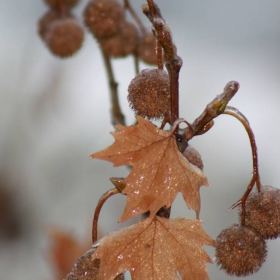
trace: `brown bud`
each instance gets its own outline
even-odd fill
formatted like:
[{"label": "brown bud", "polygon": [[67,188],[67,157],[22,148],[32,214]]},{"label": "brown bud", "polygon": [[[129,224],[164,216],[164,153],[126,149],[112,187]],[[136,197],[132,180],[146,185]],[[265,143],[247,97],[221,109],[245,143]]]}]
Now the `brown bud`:
[{"label": "brown bud", "polygon": [[200,155],[197,150],[190,145],[188,145],[188,147],[184,150],[183,155],[187,158],[189,162],[198,167],[199,169],[203,170],[203,162]]}]

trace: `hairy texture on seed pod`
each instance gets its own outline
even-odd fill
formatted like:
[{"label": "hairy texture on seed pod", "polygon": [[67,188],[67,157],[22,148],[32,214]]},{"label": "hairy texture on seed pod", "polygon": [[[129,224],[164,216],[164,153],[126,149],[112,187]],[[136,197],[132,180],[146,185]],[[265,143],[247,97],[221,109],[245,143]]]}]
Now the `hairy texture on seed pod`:
[{"label": "hairy texture on seed pod", "polygon": [[60,5],[62,5],[67,8],[71,8],[75,6],[80,0],[45,0],[45,3],[49,5],[52,8],[56,9],[60,9]]},{"label": "hairy texture on seed pod", "polygon": [[[87,280],[97,280],[98,278],[99,271],[100,265],[100,259],[94,259],[92,258],[96,248],[93,248],[80,257],[75,263],[71,273],[70,273],[66,276],[65,280],[82,280],[80,279]],[[119,274],[121,275],[116,276],[114,280],[124,280],[124,274]]]},{"label": "hairy texture on seed pod", "polygon": [[169,111],[170,105],[169,82],[169,77],[167,73],[163,70],[157,69],[145,69],[140,72],[131,82],[128,88],[128,98],[129,104],[132,109],[136,114],[149,119],[157,119],[167,115]]},{"label": "hairy texture on seed pod", "polygon": [[82,28],[75,19],[62,19],[53,22],[49,28],[45,36],[45,40],[47,45],[53,54],[62,57],[67,57],[71,56],[80,49],[83,43],[84,37],[84,32]]},{"label": "hairy texture on seed pod", "polygon": [[128,22],[124,22],[119,33],[113,37],[106,39],[100,40],[100,43],[101,47],[106,55],[117,58],[118,57],[124,57],[135,52],[136,52],[138,44],[138,33],[137,28],[133,24]]},{"label": "hairy texture on seed pod", "polygon": [[240,276],[245,276],[249,275],[258,271],[264,262],[267,254],[266,245],[265,241],[262,237],[254,228],[246,226],[242,226],[235,224],[234,225],[222,231],[219,235],[216,240],[216,259],[217,265],[229,275]]},{"label": "hairy texture on seed pod", "polygon": [[102,39],[111,37],[115,35],[119,32],[121,25],[125,17],[124,10],[122,6],[115,0],[93,0],[89,2],[85,8],[83,15],[85,24],[97,39]]},{"label": "hairy texture on seed pod", "polygon": [[187,158],[189,162],[198,167],[199,169],[203,170],[203,162],[200,155],[197,150],[190,145],[188,145],[188,147],[184,150],[183,155]]},{"label": "hairy texture on seed pod", "polygon": [[156,40],[153,34],[151,33],[147,33],[141,38],[138,49],[139,57],[142,61],[148,64],[157,65],[156,43]]},{"label": "hairy texture on seed pod", "polygon": [[[271,186],[262,186],[260,192],[256,191],[251,192],[246,202],[245,223],[249,226],[253,227],[262,235],[264,239],[273,239],[277,238],[280,234],[280,189],[277,189]],[[241,218],[241,208],[239,211],[239,215]]]}]

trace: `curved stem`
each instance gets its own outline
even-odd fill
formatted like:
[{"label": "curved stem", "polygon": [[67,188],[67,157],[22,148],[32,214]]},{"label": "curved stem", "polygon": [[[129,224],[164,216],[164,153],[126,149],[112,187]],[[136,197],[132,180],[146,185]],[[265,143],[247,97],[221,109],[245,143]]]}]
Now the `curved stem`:
[{"label": "curved stem", "polygon": [[97,240],[97,228],[98,220],[101,209],[103,205],[109,197],[110,197],[118,193],[120,193],[116,188],[112,188],[112,189],[103,194],[99,200],[95,209],[93,220],[92,231],[92,243],[95,243]]},{"label": "curved stem", "polygon": [[111,62],[110,58],[106,55],[102,49],[101,50],[108,78],[109,86],[110,90],[111,102],[112,107],[111,110],[111,121],[114,126],[118,124],[125,125],[125,118],[121,110],[118,97],[118,92],[117,90],[118,84],[115,80],[115,79]]},{"label": "curved stem", "polygon": [[226,114],[234,117],[240,121],[244,127],[247,133],[249,138],[252,151],[253,167],[253,173],[252,178],[244,194],[241,199],[234,204],[230,209],[233,209],[239,205],[241,205],[242,209],[241,218],[241,224],[245,226],[245,211],[246,211],[245,207],[246,201],[255,184],[259,192],[261,189],[261,185],[258,166],[258,158],[257,147],[254,134],[246,117],[237,109],[233,107],[229,106],[227,106],[222,114]]},{"label": "curved stem", "polygon": [[142,33],[142,35],[145,35],[147,32],[145,27],[135,11],[134,10],[129,1],[130,0],[124,0],[124,5],[125,9],[127,9],[130,13],[133,18],[139,27]]}]

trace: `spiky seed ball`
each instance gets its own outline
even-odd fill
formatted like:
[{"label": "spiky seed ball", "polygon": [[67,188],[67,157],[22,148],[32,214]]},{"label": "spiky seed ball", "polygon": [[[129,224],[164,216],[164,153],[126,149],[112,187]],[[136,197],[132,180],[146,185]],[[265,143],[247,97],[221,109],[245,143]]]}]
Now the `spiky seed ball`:
[{"label": "spiky seed ball", "polygon": [[90,0],[84,10],[83,15],[85,24],[97,39],[102,39],[111,37],[115,35],[119,32],[121,25],[125,17],[124,10],[122,6],[115,0]]},{"label": "spiky seed ball", "polygon": [[184,150],[183,155],[187,158],[189,162],[198,167],[199,169],[203,170],[203,162],[200,155],[198,151],[190,145],[188,145],[188,147]]},{"label": "spiky seed ball", "polygon": [[80,0],[44,0],[46,1],[44,2],[52,8],[55,9],[59,9],[60,1],[61,1],[62,5],[67,8],[71,8],[75,6]]},{"label": "spiky seed ball", "polygon": [[[245,221],[246,225],[254,227],[263,237],[265,239],[273,239],[277,238],[280,234],[280,189],[277,189],[271,186],[262,186],[260,192],[256,191],[251,192],[246,202]],[[239,216],[241,216],[241,208],[239,211]]]},{"label": "spiky seed ball", "polygon": [[130,106],[137,116],[138,115],[151,119],[157,119],[167,115],[169,111],[170,107],[169,80],[169,76],[164,70],[156,69],[145,69],[140,72],[131,82],[128,88],[128,101]]},{"label": "spiky seed ball", "polygon": [[[86,280],[96,280],[98,279],[100,264],[100,259],[95,259],[93,260],[92,258],[96,249],[97,248],[93,248],[88,251],[78,259],[75,263],[71,273],[70,273],[66,276],[65,280],[77,280],[81,279]],[[114,278],[116,279],[113,280],[124,280],[124,274],[121,274]]]},{"label": "spiky seed ball", "polygon": [[100,44],[102,49],[103,49],[104,53],[111,57],[115,57],[116,58],[120,57],[124,57],[135,52],[137,50],[138,42],[138,33],[137,28],[133,24],[128,22],[124,22],[119,33],[113,37],[111,37],[107,39],[100,40]]},{"label": "spiky seed ball", "polygon": [[138,50],[139,56],[140,59],[144,62],[148,64],[157,65],[156,43],[156,40],[153,34],[152,33],[148,33],[142,37],[140,41]]},{"label": "spiky seed ball", "polygon": [[45,36],[45,41],[51,52],[55,55],[62,57],[67,57],[71,56],[80,49],[83,43],[84,37],[84,32],[82,28],[75,19],[62,19],[61,20],[57,20],[52,23],[47,32]]},{"label": "spiky seed ball", "polygon": [[264,262],[267,254],[266,245],[265,241],[262,237],[254,228],[246,226],[242,226],[236,224],[222,231],[219,235],[216,240],[216,259],[217,265],[229,275],[240,276],[246,276],[253,273],[257,272],[260,268]]}]

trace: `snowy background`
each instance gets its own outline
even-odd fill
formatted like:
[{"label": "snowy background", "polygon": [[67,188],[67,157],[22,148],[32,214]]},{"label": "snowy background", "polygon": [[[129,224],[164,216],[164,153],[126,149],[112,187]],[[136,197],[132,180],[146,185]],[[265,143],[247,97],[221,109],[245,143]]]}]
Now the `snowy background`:
[{"label": "snowy background", "polygon": [[[1,197],[5,192],[10,199],[1,199],[0,204],[9,201],[1,221],[0,248],[0,280],[53,280],[54,276],[51,265],[46,259],[49,241],[49,231],[55,227],[75,235],[80,240],[90,240],[91,222],[96,203],[103,192],[112,187],[108,177],[127,175],[126,168],[114,169],[110,163],[88,159],[90,154],[111,144],[113,139],[109,132],[113,130],[109,113],[110,108],[106,75],[97,44],[91,35],[87,34],[84,45],[80,52],[71,59],[61,60],[51,55],[37,34],[37,21],[48,9],[41,0],[1,0],[0,5],[0,172]],[[215,0],[209,1],[195,0],[179,1],[157,0],[159,6],[172,31],[178,51],[184,62],[180,82],[180,116],[191,122],[202,112],[206,104],[222,91],[228,81],[237,80],[240,84],[240,90],[230,103],[246,115],[255,133],[259,154],[261,181],[265,184],[280,187],[279,160],[280,156],[279,139],[280,133],[279,120],[280,89],[279,85],[280,71],[280,2],[276,0]],[[226,212],[228,208],[241,197],[251,177],[252,168],[249,142],[244,129],[236,120],[227,116],[221,116],[215,121],[215,125],[206,135],[194,139],[191,144],[201,153],[205,166],[204,170],[211,185],[211,189],[201,188],[202,206],[201,219],[205,221],[204,228],[214,239],[225,228],[237,222],[237,211]],[[133,61],[131,57],[113,62],[118,83],[122,107],[129,125],[133,123],[133,117],[126,100],[128,84],[133,77]],[[104,235],[127,224],[117,224],[125,203],[125,197],[115,196],[103,208],[100,220],[100,230]],[[280,273],[279,259],[280,253],[280,240],[268,241],[268,256],[266,262],[258,273],[245,279],[259,280],[263,279],[278,280]],[[173,205],[172,217],[194,217],[193,213],[187,210],[180,194]],[[223,280],[230,279],[214,265],[208,265],[211,280]],[[74,11],[79,21],[86,1],[82,0]],[[145,0],[130,0],[141,15],[141,5]],[[149,22],[141,16],[147,27],[151,27]],[[214,258],[214,250],[208,249],[210,256]],[[148,67],[142,63],[141,69]]]}]

